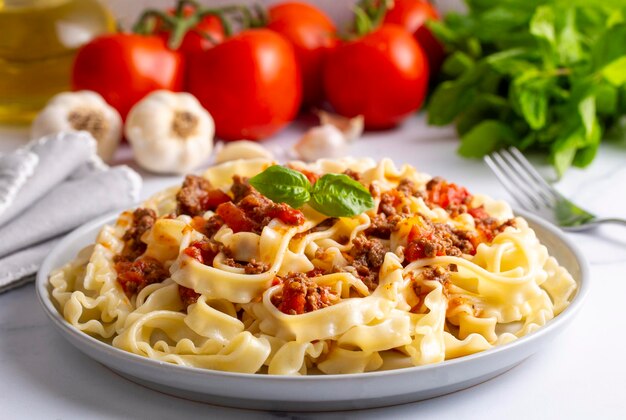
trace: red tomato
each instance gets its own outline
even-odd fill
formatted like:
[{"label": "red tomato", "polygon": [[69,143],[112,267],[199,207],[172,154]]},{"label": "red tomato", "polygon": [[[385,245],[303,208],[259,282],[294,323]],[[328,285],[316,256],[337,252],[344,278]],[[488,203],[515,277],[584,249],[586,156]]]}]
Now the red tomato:
[{"label": "red tomato", "polygon": [[[181,44],[178,48],[179,51],[186,55],[192,54],[206,50],[223,41],[224,39],[224,29],[219,17],[212,15],[208,15],[203,18],[196,26],[185,34]],[[157,22],[156,31],[164,40],[168,41],[171,35],[170,31],[165,29],[162,22]],[[196,8],[191,6],[186,6],[183,10],[183,17],[188,17],[196,12]],[[175,9],[168,9],[167,14],[175,16]]]},{"label": "red tomato", "polygon": [[143,36],[131,34],[113,34],[98,37],[81,48],[76,56],[72,72],[72,89],[77,90],[91,90],[97,92],[125,118],[131,107],[149,93],[159,89],[179,91],[183,88],[183,60],[180,53],[168,50],[163,39],[155,36]]},{"label": "red tomato", "polygon": [[288,205],[284,203],[280,203],[270,208],[268,212],[268,216],[273,218],[277,218],[286,224],[294,226],[302,225],[306,220],[303,213],[299,210],[293,209]]},{"label": "red tomato", "polygon": [[385,24],[376,30],[358,39],[344,43],[328,54],[324,71],[324,89],[329,102],[339,114],[350,117],[363,114],[366,129],[384,129],[394,127],[422,105],[427,90],[428,78],[428,66],[424,53],[412,36],[399,25]]},{"label": "red tomato", "polygon": [[438,182],[432,188],[428,190],[428,200],[433,203],[445,209],[451,206],[455,206],[463,204],[469,204],[471,200],[472,196],[464,187],[461,187],[453,183],[449,183],[445,181]]},{"label": "red tomato", "polygon": [[297,2],[287,2],[269,7],[267,28],[278,32],[292,43],[299,64],[302,72],[303,86],[303,101],[305,105],[312,105],[321,102],[323,98],[322,73],[324,59],[328,51],[336,45],[336,28],[332,21],[319,9],[309,4]]},{"label": "red tomato", "polygon": [[254,226],[253,222],[248,217],[245,212],[233,203],[229,201],[218,206],[216,212],[235,233],[242,232],[249,232],[253,230]]},{"label": "red tomato", "polygon": [[295,117],[301,104],[302,92],[300,73],[292,46],[280,35],[268,29],[251,29],[240,33],[201,54],[190,57],[187,79],[188,91],[196,96],[204,107],[209,111],[215,120],[216,134],[224,140],[236,140],[244,138],[254,140],[262,139],[272,135],[282,128]]},{"label": "red tomato", "polygon": [[426,20],[439,20],[440,18],[438,13],[434,6],[429,2],[425,0],[394,0],[394,6],[385,14],[384,23],[393,23],[402,26],[411,33],[413,33],[416,39],[426,54],[428,58],[430,70],[430,74],[433,75],[438,71],[445,57],[445,52],[443,46],[432,34],[425,24]]}]

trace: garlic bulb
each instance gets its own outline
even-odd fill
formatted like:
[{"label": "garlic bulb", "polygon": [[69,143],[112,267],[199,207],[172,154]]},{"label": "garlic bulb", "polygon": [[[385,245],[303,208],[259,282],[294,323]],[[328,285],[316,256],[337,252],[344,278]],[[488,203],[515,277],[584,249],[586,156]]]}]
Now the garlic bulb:
[{"label": "garlic bulb", "polygon": [[106,103],[98,93],[90,91],[63,92],[53,97],[35,119],[31,129],[31,138],[36,139],[51,134],[62,132],[87,131],[97,140],[97,153],[105,161],[111,160],[121,140],[122,128],[122,121],[118,112]]},{"label": "garlic bulb", "polygon": [[274,158],[273,154],[263,146],[255,142],[246,140],[241,140],[239,141],[229,142],[222,146],[217,152],[215,158],[216,163],[222,163],[228,161],[240,159],[245,159],[264,158],[272,161]]},{"label": "garlic bulb", "polygon": [[325,125],[314,127],[308,130],[300,140],[295,144],[294,148],[301,160],[312,161],[323,158],[336,158],[343,157],[347,154],[348,144],[343,134],[335,125],[325,124]]},{"label": "garlic bulb", "polygon": [[327,112],[320,109],[317,113],[321,125],[329,124],[334,126],[341,131],[348,142],[353,141],[362,135],[364,128],[364,118],[362,114],[352,118],[345,117]]},{"label": "garlic bulb", "polygon": [[188,93],[177,93],[161,90],[152,93],[136,104],[130,111],[126,121],[125,134],[133,149],[136,161],[144,168],[157,173],[185,173],[195,168],[208,158],[212,150],[215,130],[213,118],[200,104],[194,96]]}]

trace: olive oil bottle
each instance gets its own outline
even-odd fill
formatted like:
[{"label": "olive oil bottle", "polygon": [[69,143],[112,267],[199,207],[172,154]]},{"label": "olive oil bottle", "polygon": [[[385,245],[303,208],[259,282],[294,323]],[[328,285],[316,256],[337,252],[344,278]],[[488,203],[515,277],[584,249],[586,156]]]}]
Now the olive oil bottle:
[{"label": "olive oil bottle", "polygon": [[69,89],[72,63],[77,49],[98,35],[113,31],[115,26],[113,18],[104,6],[97,0],[0,0],[0,124],[29,123],[52,95]]}]

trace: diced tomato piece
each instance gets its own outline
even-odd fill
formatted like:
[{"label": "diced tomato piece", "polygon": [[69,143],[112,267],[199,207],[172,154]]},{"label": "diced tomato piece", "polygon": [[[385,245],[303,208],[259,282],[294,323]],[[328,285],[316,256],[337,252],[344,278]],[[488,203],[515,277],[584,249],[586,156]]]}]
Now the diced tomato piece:
[{"label": "diced tomato piece", "polygon": [[[428,256],[425,247],[428,241],[433,241],[433,232],[430,230],[424,229],[417,226],[412,226],[411,230],[407,238],[408,244],[404,251],[405,259],[410,262],[423,258],[427,258]],[[445,255],[445,253],[437,252],[437,256]]]},{"label": "diced tomato piece", "polygon": [[300,211],[294,209],[287,205],[283,203],[284,204],[277,205],[273,207],[268,211],[268,215],[273,218],[277,218],[286,224],[295,226],[302,225],[305,221],[304,214]]},{"label": "diced tomato piece", "polygon": [[407,242],[410,243],[414,241],[420,237],[423,230],[419,228],[420,227],[414,225],[415,226],[412,226],[408,236],[407,238]]},{"label": "diced tomato piece", "polygon": [[453,183],[449,183],[444,180],[440,180],[429,185],[428,192],[428,197],[429,201],[445,209],[451,206],[466,204],[471,200],[471,194],[463,187],[461,187]]},{"label": "diced tomato piece", "polygon": [[183,252],[190,257],[205,265],[212,265],[215,257],[219,252],[218,246],[216,244],[206,241],[195,241],[190,244]]},{"label": "diced tomato piece", "polygon": [[254,222],[248,218],[243,210],[233,203],[229,201],[221,204],[217,207],[216,212],[235,233],[240,232],[249,232],[254,230]]},{"label": "diced tomato piece", "polygon": [[225,203],[231,201],[231,198],[226,193],[219,189],[210,189],[207,193],[203,200],[203,208],[207,210],[215,210],[220,204]]},{"label": "diced tomato piece", "polygon": [[313,268],[315,269],[311,270],[306,273],[307,277],[315,277],[320,276],[325,274],[325,270],[321,268]]},{"label": "diced tomato piece", "polygon": [[420,245],[418,242],[411,242],[405,249],[404,253],[406,261],[412,262],[425,257],[424,249]]},{"label": "diced tomato piece", "polygon": [[306,294],[292,289],[283,287],[283,296],[278,309],[282,312],[287,314],[295,312],[297,314],[302,314],[305,312],[306,298]]},{"label": "diced tomato piece", "polygon": [[475,219],[481,220],[489,218],[490,216],[486,211],[482,205],[479,207],[477,207],[469,209],[468,212],[471,216]]}]

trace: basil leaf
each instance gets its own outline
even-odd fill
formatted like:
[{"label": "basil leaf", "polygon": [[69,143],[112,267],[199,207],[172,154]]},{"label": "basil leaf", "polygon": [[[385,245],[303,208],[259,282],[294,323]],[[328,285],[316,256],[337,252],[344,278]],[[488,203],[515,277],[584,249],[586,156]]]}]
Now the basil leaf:
[{"label": "basil leaf", "polygon": [[300,172],[279,165],[275,165],[268,168],[250,179],[248,182],[262,194],[275,202],[286,203],[292,207],[297,208],[302,206],[310,200],[310,194],[311,186],[305,175]]},{"label": "basil leaf", "polygon": [[576,27],[576,9],[572,8],[568,8],[565,18],[565,24],[559,35],[559,41],[557,48],[559,59],[562,64],[569,65],[573,64],[581,60],[583,53],[580,45],[579,34]]},{"label": "basil leaf", "polygon": [[470,104],[476,92],[474,87],[468,87],[464,84],[457,82],[445,82],[435,90],[430,99],[428,106],[428,123],[432,125],[436,125],[440,126],[449,124],[455,119],[458,114]]},{"label": "basil leaf", "polygon": [[309,203],[314,209],[326,215],[333,217],[344,217],[355,216],[373,208],[375,204],[373,198],[367,189],[363,185],[344,174],[325,174],[316,182],[311,193],[311,200]]},{"label": "basil leaf", "polygon": [[552,145],[551,152],[551,159],[559,177],[561,177],[573,163],[579,145],[584,138],[584,129],[579,129],[561,137]]},{"label": "basil leaf", "polygon": [[458,150],[459,154],[465,157],[481,157],[504,145],[513,143],[516,138],[515,133],[507,126],[499,121],[493,120],[484,120],[473,128],[462,137],[460,146]]},{"label": "basil leaf", "polygon": [[624,45],[626,45],[626,24],[622,23],[617,25],[616,25],[604,32],[596,42],[591,51],[591,56],[594,69],[599,70],[619,59],[624,56]]},{"label": "basil leaf", "polygon": [[536,10],[530,22],[530,33],[537,38],[546,42],[551,46],[554,46],[556,41],[555,30],[555,19],[554,10],[549,6],[539,6]]},{"label": "basil leaf", "polygon": [[495,53],[484,59],[494,70],[502,74],[509,75],[516,77],[532,69],[536,69],[536,65],[527,60],[529,57],[529,52],[522,48],[515,48]]},{"label": "basil leaf", "polygon": [[457,51],[446,58],[442,66],[442,71],[449,76],[456,77],[460,76],[471,69],[474,65],[474,60],[469,56],[465,53],[461,51]]},{"label": "basil leaf", "polygon": [[546,123],[548,110],[548,101],[547,84],[539,80],[528,83],[513,86],[513,91],[522,115],[533,130],[538,130],[544,127]]},{"label": "basil leaf", "polygon": [[620,86],[626,82],[626,56],[622,56],[622,57],[615,60],[610,63],[603,68],[601,72],[605,79],[613,85],[616,86]]},{"label": "basil leaf", "polygon": [[586,96],[578,105],[578,110],[583,126],[585,130],[585,136],[587,139],[591,138],[593,131],[594,125],[596,122],[596,104],[594,96]]}]

